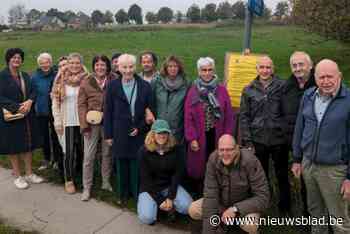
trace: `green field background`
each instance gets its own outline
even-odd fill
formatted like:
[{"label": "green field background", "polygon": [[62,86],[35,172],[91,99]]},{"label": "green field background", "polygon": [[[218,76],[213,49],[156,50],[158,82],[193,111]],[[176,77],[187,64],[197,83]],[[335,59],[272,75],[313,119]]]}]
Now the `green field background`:
[{"label": "green field background", "polygon": [[[0,53],[3,55],[8,47],[22,47],[25,52],[25,61],[23,70],[30,72],[36,69],[36,58],[40,52],[50,52],[56,61],[59,56],[66,55],[71,52],[80,52],[83,56],[87,67],[91,70],[91,61],[93,56],[97,54],[103,54],[110,56],[115,52],[126,52],[138,55],[142,50],[152,50],[159,56],[160,63],[170,54],[177,55],[183,60],[188,79],[193,80],[196,76],[196,61],[201,56],[209,56],[214,58],[217,64],[217,73],[221,79],[224,73],[224,60],[226,52],[242,52],[243,26],[232,26],[219,28],[190,28],[174,29],[140,28],[133,30],[128,30],[124,28],[101,32],[22,32],[0,33]],[[253,27],[252,44],[252,52],[269,54],[275,62],[275,73],[282,78],[286,78],[290,75],[289,58],[292,52],[296,50],[302,50],[308,52],[312,58],[316,62],[323,58],[329,58],[335,60],[340,66],[346,80],[350,80],[350,44],[345,44],[338,41],[326,39],[293,26],[267,26],[257,25]],[[0,67],[6,66],[3,58],[0,63]]]}]

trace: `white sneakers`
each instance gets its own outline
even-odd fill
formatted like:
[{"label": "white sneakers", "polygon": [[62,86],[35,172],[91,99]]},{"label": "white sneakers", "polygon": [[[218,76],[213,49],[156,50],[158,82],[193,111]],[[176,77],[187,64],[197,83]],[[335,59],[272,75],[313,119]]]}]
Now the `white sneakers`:
[{"label": "white sneakers", "polygon": [[19,189],[25,189],[29,187],[29,183],[36,184],[42,183],[45,180],[42,177],[38,176],[34,173],[28,176],[23,177],[21,176],[17,177],[14,181],[15,186]]},{"label": "white sneakers", "polygon": [[113,192],[113,190],[111,184],[108,182],[103,182],[101,188],[102,190],[106,190],[112,192]]},{"label": "white sneakers", "polygon": [[14,180],[14,182],[15,186],[19,189],[25,189],[29,187],[29,185],[25,179],[23,178],[25,177],[20,176],[18,177]]},{"label": "white sneakers", "polygon": [[90,191],[88,189],[84,189],[81,197],[81,201],[88,201],[90,198]]}]

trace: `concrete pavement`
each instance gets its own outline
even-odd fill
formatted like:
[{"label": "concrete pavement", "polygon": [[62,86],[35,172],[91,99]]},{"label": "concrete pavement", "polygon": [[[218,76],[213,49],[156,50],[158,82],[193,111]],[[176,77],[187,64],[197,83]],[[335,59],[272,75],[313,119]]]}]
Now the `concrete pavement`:
[{"label": "concrete pavement", "polygon": [[137,218],[135,213],[129,212],[92,199],[88,202],[84,202],[80,201],[80,193],[72,195],[65,194],[61,186],[54,185],[47,183],[35,185],[31,185],[29,189],[25,190],[19,190],[15,188],[11,171],[0,167],[0,217],[9,223],[23,230],[36,230],[42,233],[49,234],[152,234],[154,233],[179,234],[190,233],[185,231],[172,229],[159,223],[153,226],[142,225]]}]

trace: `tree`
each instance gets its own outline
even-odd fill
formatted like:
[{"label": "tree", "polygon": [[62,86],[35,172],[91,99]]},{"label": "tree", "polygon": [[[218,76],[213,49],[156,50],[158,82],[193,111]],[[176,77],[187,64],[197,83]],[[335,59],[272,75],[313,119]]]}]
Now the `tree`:
[{"label": "tree", "polygon": [[113,17],[113,13],[111,11],[107,10],[104,15],[103,20],[103,24],[112,24],[114,21]]},{"label": "tree", "polygon": [[278,2],[278,4],[276,6],[274,16],[276,16],[278,20],[280,20],[287,16],[288,16],[289,12],[289,5],[287,1],[280,1],[282,2]]},{"label": "tree", "polygon": [[73,11],[69,10],[67,11],[65,11],[63,15],[63,22],[67,23],[68,22],[72,19],[75,19],[73,18],[77,17],[77,13],[76,15]]},{"label": "tree", "polygon": [[244,2],[240,0],[240,1],[235,2],[232,6],[232,9],[233,17],[239,19],[244,19],[245,17],[245,11],[246,7]]},{"label": "tree", "polygon": [[216,9],[216,4],[212,3],[208,3],[210,4],[206,4],[204,8],[203,8],[201,12],[202,16],[202,20],[203,19],[209,22],[215,21],[217,20]]},{"label": "tree", "polygon": [[14,5],[10,8],[8,13],[9,17],[8,16],[8,21],[10,25],[14,25],[20,22],[20,21],[24,21],[26,16],[26,12],[25,5],[21,4],[18,4]]},{"label": "tree", "polygon": [[51,10],[50,8],[46,14],[46,16],[52,17],[56,17],[63,21],[65,20],[65,18],[64,13],[55,8],[51,8]]},{"label": "tree", "polygon": [[123,24],[129,22],[129,20],[128,15],[124,9],[120,9],[115,15],[115,19],[118,24]]},{"label": "tree", "polygon": [[181,11],[177,11],[177,13],[175,15],[176,21],[177,23],[181,23],[183,19],[183,13]]},{"label": "tree", "polygon": [[128,11],[128,16],[129,20],[134,21],[135,21],[136,24],[143,24],[142,13],[142,9],[136,4],[132,4],[134,5],[131,5]]},{"label": "tree", "polygon": [[39,10],[35,9],[31,9],[26,15],[26,17],[28,24],[32,24],[41,17],[41,12]]},{"label": "tree", "polygon": [[265,6],[263,11],[263,15],[259,17],[266,20],[267,20],[271,19],[272,11],[271,9]]},{"label": "tree", "polygon": [[188,19],[192,22],[199,22],[201,19],[201,14],[199,6],[195,4],[194,4],[189,7],[186,15]]},{"label": "tree", "polygon": [[157,14],[156,14],[152,12],[147,12],[146,16],[145,17],[146,21],[150,24],[153,24],[158,22],[158,19]]},{"label": "tree", "polygon": [[101,24],[105,23],[103,22],[104,18],[104,14],[100,11],[98,10],[94,10],[91,15],[91,19],[93,24],[95,27],[100,24]]},{"label": "tree", "polygon": [[174,15],[172,10],[168,7],[163,7],[161,8],[160,8],[157,14],[158,18],[158,20],[162,22],[163,23],[167,23],[171,21],[173,19]]},{"label": "tree", "polygon": [[229,19],[233,17],[232,6],[231,8],[230,2],[229,4],[226,0],[225,2],[221,2],[218,6],[217,10],[217,14],[218,18],[223,20],[224,19]]}]

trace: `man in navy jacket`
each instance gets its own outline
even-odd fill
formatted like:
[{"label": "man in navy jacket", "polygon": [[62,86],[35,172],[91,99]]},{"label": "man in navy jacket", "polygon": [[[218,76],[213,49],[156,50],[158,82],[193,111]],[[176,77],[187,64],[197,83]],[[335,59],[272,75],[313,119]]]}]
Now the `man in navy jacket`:
[{"label": "man in navy jacket", "polygon": [[[346,233],[350,233],[350,220],[348,210],[348,202],[350,198],[350,183],[349,150],[350,142],[349,138],[350,132],[350,90],[341,84],[342,76],[336,63],[328,59],[324,59],[316,65],[315,74],[316,83],[318,87],[311,88],[306,91],[301,102],[293,138],[293,147],[294,163],[292,167],[293,174],[298,178],[302,174],[305,181],[307,192],[308,208],[312,217],[320,218],[324,217],[329,218],[342,218],[342,224],[332,226],[334,234]],[[324,234],[328,233],[328,227],[324,225],[312,225],[312,233]]]}]

